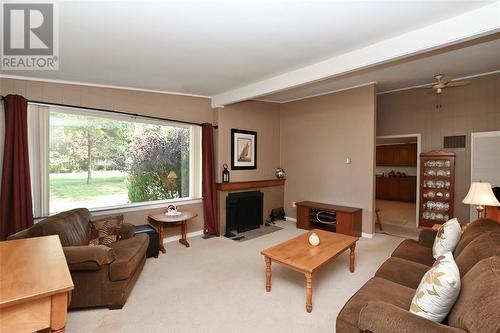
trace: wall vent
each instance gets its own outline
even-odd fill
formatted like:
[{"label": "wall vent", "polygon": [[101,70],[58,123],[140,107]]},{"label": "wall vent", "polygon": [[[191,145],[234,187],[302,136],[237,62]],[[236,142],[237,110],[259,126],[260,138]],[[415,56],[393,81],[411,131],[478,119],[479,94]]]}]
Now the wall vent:
[{"label": "wall vent", "polygon": [[444,148],[465,148],[466,146],[466,136],[464,135],[458,135],[456,136],[444,136]]}]

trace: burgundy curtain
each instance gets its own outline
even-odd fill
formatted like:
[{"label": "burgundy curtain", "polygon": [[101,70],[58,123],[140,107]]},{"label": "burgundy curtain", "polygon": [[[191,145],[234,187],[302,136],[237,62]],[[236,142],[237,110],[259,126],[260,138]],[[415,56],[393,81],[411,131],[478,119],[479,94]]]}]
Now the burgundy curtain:
[{"label": "burgundy curtain", "polygon": [[33,216],[29,165],[28,148],[27,117],[27,100],[21,96],[15,95],[7,95],[4,100],[5,118],[5,133],[4,156],[2,174],[2,180],[0,196],[0,240],[5,240],[7,236],[27,228],[33,225]]},{"label": "burgundy curtain", "polygon": [[214,155],[213,126],[209,123],[204,123],[202,126],[202,187],[204,211],[204,235],[214,235],[219,236],[219,229],[216,210],[217,208],[215,184]]}]

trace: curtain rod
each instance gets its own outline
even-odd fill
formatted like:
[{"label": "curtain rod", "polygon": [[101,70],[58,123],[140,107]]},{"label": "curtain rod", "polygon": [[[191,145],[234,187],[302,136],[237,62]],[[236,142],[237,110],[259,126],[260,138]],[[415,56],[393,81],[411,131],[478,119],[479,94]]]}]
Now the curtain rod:
[{"label": "curtain rod", "polygon": [[[73,108],[78,108],[86,110],[106,112],[119,114],[156,120],[176,122],[185,124],[201,126],[204,124],[194,122],[178,120],[169,118],[165,118],[138,114],[120,111],[105,109],[97,108],[93,108],[81,106],[65,104],[57,103],[53,103],[31,100],[26,100],[30,103],[51,106],[55,106]],[[5,96],[1,95],[1,100],[5,99]],[[211,125],[216,129],[219,127],[216,125]]]}]

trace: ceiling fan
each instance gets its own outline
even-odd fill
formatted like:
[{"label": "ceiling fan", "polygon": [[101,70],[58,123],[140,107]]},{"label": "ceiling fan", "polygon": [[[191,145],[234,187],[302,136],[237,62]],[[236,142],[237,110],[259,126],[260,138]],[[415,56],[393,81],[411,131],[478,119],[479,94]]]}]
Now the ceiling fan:
[{"label": "ceiling fan", "polygon": [[424,89],[433,89],[428,93],[436,94],[436,109],[439,110],[442,108],[441,99],[441,95],[444,89],[465,86],[470,83],[467,81],[459,80],[454,80],[451,76],[443,74],[438,74],[434,76],[437,82],[419,87],[417,88]]},{"label": "ceiling fan", "polygon": [[434,93],[438,94],[438,95],[442,93],[445,88],[449,88],[465,86],[469,84],[469,81],[454,81],[452,76],[447,75],[443,74],[439,74],[434,76],[437,82],[435,83],[423,86],[420,88],[428,89],[432,89]]}]

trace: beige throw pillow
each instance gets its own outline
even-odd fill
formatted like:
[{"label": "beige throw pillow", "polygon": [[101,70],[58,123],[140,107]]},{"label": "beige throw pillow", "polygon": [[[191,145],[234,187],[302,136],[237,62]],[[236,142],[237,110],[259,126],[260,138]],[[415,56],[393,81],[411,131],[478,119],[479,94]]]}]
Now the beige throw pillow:
[{"label": "beige throw pillow", "polygon": [[432,267],[424,275],[417,289],[410,306],[410,312],[436,322],[441,322],[447,315],[453,306],[460,292],[460,274],[451,252],[448,252],[438,258]]},{"label": "beige throw pillow", "polygon": [[123,215],[118,215],[95,220],[89,222],[89,232],[88,230],[89,245],[108,245],[115,242],[119,240],[120,232],[123,220]]},{"label": "beige throw pillow", "polygon": [[435,238],[432,250],[433,256],[435,259],[449,251],[453,252],[461,238],[461,227],[457,219],[453,218],[444,223],[439,229]]}]

